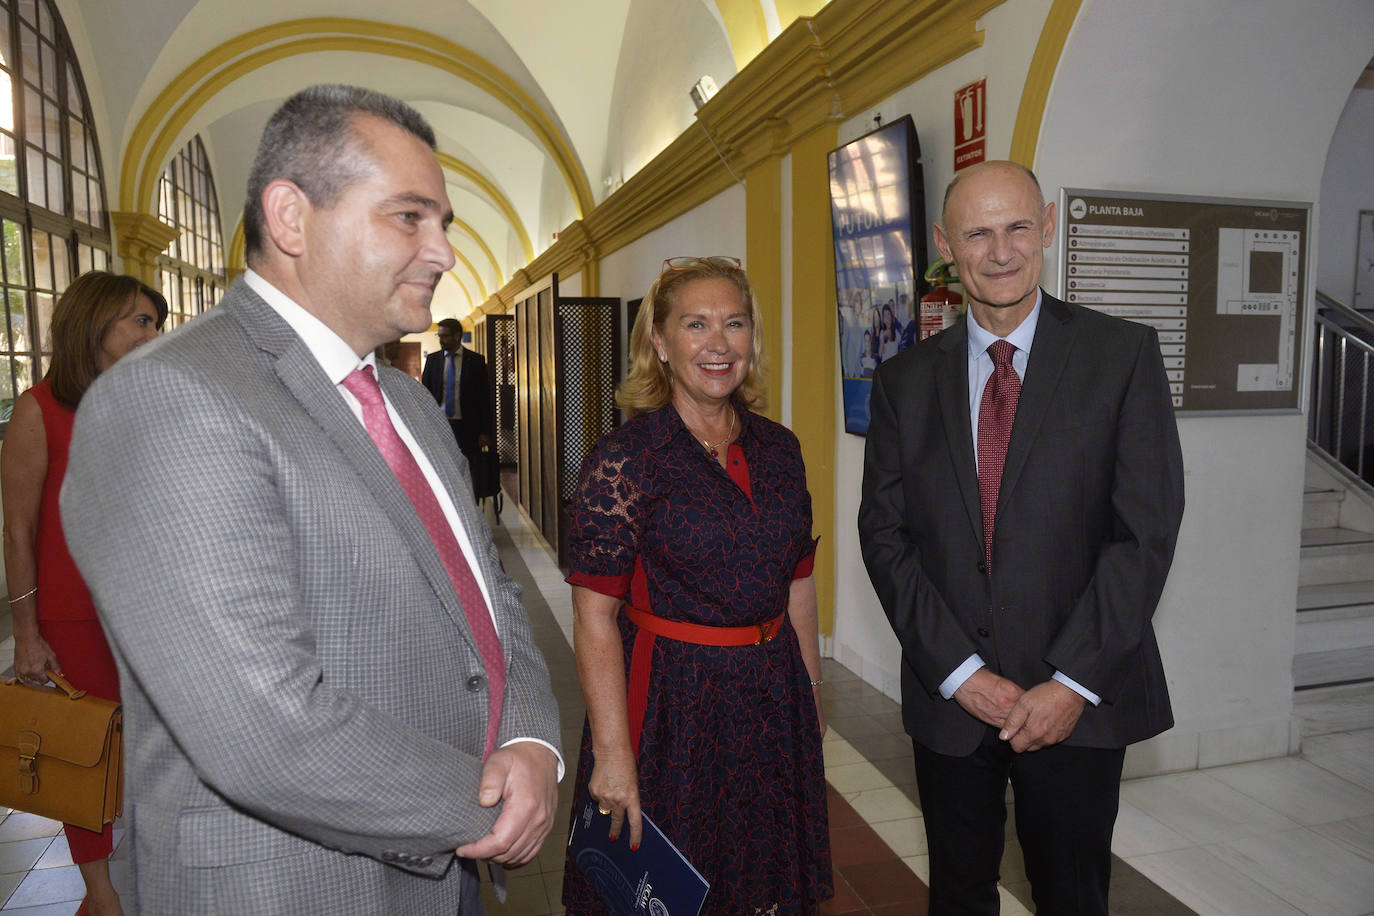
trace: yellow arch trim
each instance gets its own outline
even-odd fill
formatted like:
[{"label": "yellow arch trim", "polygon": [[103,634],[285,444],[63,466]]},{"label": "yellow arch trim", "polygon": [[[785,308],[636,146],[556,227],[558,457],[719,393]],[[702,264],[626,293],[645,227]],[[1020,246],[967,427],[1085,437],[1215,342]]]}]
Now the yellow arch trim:
[{"label": "yellow arch trim", "polygon": [[499,284],[504,283],[504,277],[499,263],[491,250],[479,233],[466,222],[455,216],[450,226],[461,231],[470,238],[480,247],[487,259]]},{"label": "yellow arch trim", "polygon": [[[529,128],[560,169],[581,217],[595,206],[587,178],[569,142],[535,100],[501,70],[472,51],[422,30],[365,20],[321,17],[278,23],[236,36],[201,57],[170,82],[144,113],[132,133],[121,168],[120,208],[135,212],[140,202],[154,202],[155,180],[176,136],[210,98],[239,78],[263,66],[292,56],[323,51],[358,51],[411,60],[467,81],[505,105]],[[304,35],[311,37],[267,47],[263,44]]]},{"label": "yellow arch trim", "polygon": [[1025,80],[1013,132],[1009,158],[1030,168],[1034,168],[1039,136],[1052,82],[1070,32],[1082,5],[1082,0],[1054,0],[1045,22]]},{"label": "yellow arch trim", "polygon": [[[485,285],[482,280],[480,274],[470,260],[455,246],[450,241],[450,247],[457,258],[472,274],[477,284],[481,297],[480,301],[486,301],[488,294]],[[452,270],[449,271],[456,277],[456,273]],[[469,297],[470,304],[472,302],[471,297]]]},{"label": "yellow arch trim", "polygon": [[535,255],[531,240],[519,215],[510,201],[496,185],[470,165],[446,153],[438,152],[437,157],[442,167],[459,175],[477,185],[503,214],[514,230],[522,246],[527,263],[533,260]]},{"label": "yellow arch trim", "polygon": [[246,269],[246,257],[245,250],[246,244],[242,214],[240,214],[226,254],[226,269]]},{"label": "yellow arch trim", "polygon": [[769,43],[766,21],[760,0],[714,0],[725,24],[737,70],[741,70]]},{"label": "yellow arch trim", "polygon": [[[453,278],[460,288],[467,300],[469,312],[474,308],[474,301],[469,291],[458,275],[456,271],[451,269],[447,272],[449,276]],[[431,324],[431,331],[435,325]]]}]

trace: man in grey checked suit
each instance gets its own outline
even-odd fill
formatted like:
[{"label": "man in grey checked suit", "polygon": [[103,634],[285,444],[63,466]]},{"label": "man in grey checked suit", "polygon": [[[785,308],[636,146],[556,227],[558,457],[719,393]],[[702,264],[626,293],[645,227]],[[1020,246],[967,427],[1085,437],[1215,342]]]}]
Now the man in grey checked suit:
[{"label": "man in grey checked suit", "polygon": [[452,218],[430,128],[416,112],[391,98],[344,87],[315,87],[289,99],[268,123],[250,178],[245,223],[250,268],[215,309],[102,376],[82,402],[61,504],[73,555],[91,588],[119,664],[126,718],[126,820],[132,828],[134,887],[140,912],[160,914],[244,913],[467,914],[482,911],[474,859],[519,866],[533,858],[551,826],[562,765],[556,704],[515,583],[504,574],[447,422],[427,391],[397,370],[375,368],[391,420],[425,475],[487,600],[506,664],[504,703],[493,753],[483,759],[489,714],[488,675],[454,586],[424,523],[363,425],[361,407],[341,383],[385,342],[429,327],[432,291],[454,259],[443,231]]}]

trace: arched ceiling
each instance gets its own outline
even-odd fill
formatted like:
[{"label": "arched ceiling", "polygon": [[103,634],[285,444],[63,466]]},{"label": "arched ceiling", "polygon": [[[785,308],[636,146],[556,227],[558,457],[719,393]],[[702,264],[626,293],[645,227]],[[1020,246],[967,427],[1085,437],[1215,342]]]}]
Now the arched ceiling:
[{"label": "arched ceiling", "polygon": [[203,138],[214,170],[226,246],[240,228],[244,184],[260,130],[276,106],[292,92],[319,82],[348,82],[396,95],[416,106],[434,126],[456,221],[449,235],[459,261],[436,295],[435,316],[465,315],[551,244],[557,232],[585,214],[693,123],[694,109],[687,92],[705,74],[722,86],[789,23],[820,8],[827,0],[416,0],[384,5],[371,0],[142,0],[133,4],[103,0],[56,0],[77,51],[92,101],[112,209],[154,212],[155,180],[172,154],[197,133]]}]

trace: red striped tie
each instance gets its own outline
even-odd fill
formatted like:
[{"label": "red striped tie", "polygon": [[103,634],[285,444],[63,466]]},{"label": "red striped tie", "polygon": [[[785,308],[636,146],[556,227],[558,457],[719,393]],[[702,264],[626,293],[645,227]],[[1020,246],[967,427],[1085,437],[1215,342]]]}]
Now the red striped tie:
[{"label": "red striped tie", "polygon": [[994,370],[987,382],[980,403],[977,434],[978,458],[978,477],[985,546],[985,558],[989,575],[992,568],[992,543],[998,498],[1005,460],[1021,388],[1021,381],[1011,363],[1016,347],[1008,341],[998,340],[987,349],[994,362]]},{"label": "red striped tie", "polygon": [[488,756],[495,747],[503,704],[506,671],[500,642],[479,585],[429,484],[411,452],[397,433],[386,410],[381,391],[370,365],[345,377],[343,385],[361,403],[365,428],[410,499],[430,536],[451,580],[468,620],[485,667],[490,693],[490,713],[483,757]]}]

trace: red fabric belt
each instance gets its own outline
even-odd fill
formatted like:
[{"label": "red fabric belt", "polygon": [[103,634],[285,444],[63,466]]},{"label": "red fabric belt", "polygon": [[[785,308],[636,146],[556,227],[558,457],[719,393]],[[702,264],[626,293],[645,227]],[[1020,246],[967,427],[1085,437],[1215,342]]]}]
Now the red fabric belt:
[{"label": "red fabric belt", "polygon": [[770,641],[776,634],[784,615],[780,613],[776,618],[754,625],[739,627],[722,627],[702,625],[664,619],[626,603],[624,609],[628,618],[640,628],[675,640],[697,644],[716,646],[734,646],[757,645]]},{"label": "red fabric belt", "polygon": [[623,607],[627,616],[639,629],[635,636],[628,687],[627,708],[631,744],[637,761],[645,713],[654,644],[657,636],[695,644],[717,646],[737,646],[760,645],[775,638],[785,616],[784,612],[767,621],[746,627],[717,627],[666,620],[627,603]]}]

